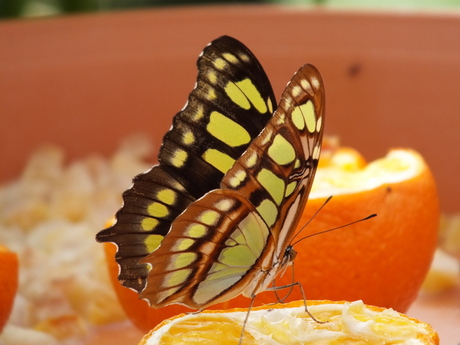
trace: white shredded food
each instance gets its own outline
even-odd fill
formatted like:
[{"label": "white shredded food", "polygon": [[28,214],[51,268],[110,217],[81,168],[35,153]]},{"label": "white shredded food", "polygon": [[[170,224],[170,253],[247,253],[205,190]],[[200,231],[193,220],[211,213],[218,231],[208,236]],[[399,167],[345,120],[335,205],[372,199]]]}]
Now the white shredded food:
[{"label": "white shredded food", "polygon": [[104,223],[113,216],[122,203],[121,193],[130,186],[133,177],[150,166],[145,160],[152,158],[153,146],[146,137],[132,136],[123,141],[116,153],[110,158],[93,155],[67,163],[63,149],[55,146],[45,146],[38,149],[31,157],[21,175],[15,180],[0,187],[0,242],[18,254],[20,265],[19,287],[11,316],[0,337],[0,345],[33,344],[60,344],[67,345],[80,344],[93,328],[106,324],[123,320],[125,316],[118,302],[109,280],[103,246],[95,241],[95,234],[104,227]]},{"label": "white shredded food", "polygon": [[[391,309],[377,310],[372,310],[361,301],[355,301],[341,304],[328,303],[308,306],[309,312],[327,322],[320,324],[306,315],[304,306],[286,308],[254,310],[250,312],[245,331],[253,337],[259,345],[277,345],[322,344],[326,345],[339,344],[387,344],[422,345],[428,338],[431,330],[428,325],[416,322],[402,315]],[[201,326],[206,322],[218,324],[225,318],[240,326],[248,313],[239,311],[232,311],[222,314],[215,313],[205,314],[190,313],[174,319],[144,337],[142,344],[146,345],[167,344],[173,335],[185,343],[198,343],[198,339],[207,344],[219,344],[219,337],[207,339],[205,335],[200,339],[200,334],[194,333],[192,329],[187,334],[187,327],[192,328],[195,322]],[[178,324],[185,325],[173,331],[169,333]],[[184,331],[178,334],[178,329]]]}]

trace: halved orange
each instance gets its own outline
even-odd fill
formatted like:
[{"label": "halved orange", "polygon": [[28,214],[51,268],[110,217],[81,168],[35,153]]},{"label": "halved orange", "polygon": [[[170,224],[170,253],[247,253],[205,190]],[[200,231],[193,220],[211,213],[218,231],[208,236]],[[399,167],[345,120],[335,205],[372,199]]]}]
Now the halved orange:
[{"label": "halved orange", "polygon": [[[400,312],[405,312],[414,300],[429,269],[437,243],[440,214],[436,183],[423,158],[416,151],[405,149],[392,150],[385,157],[364,165],[363,159],[356,151],[339,149],[317,173],[311,195],[299,225],[306,224],[329,196],[334,195],[331,200],[302,232],[300,236],[305,236],[353,222],[374,212],[378,216],[339,230],[305,239],[294,247],[298,253],[295,262],[296,279],[302,283],[308,299],[353,300],[362,300],[367,304],[396,309]],[[292,280],[286,273],[278,284],[286,284]],[[295,291],[291,298],[300,299],[301,295]]]},{"label": "halved orange", "polygon": [[[428,270],[436,247],[439,221],[439,205],[435,181],[428,167],[421,156],[413,150],[403,149],[393,150],[385,157],[367,164],[362,156],[353,149],[341,148],[337,150],[325,150],[307,206],[300,221],[299,228],[307,224],[329,196],[333,195],[332,199],[302,231],[297,239],[350,223],[376,212],[377,217],[334,231],[305,239],[295,245],[297,256],[294,263],[294,281],[302,283],[307,299],[324,300],[362,300],[367,304],[390,308],[404,313],[414,300]],[[121,286],[117,281],[118,267],[114,260],[115,247],[108,243],[106,250],[110,273],[119,298],[128,316],[142,331],[147,332],[161,321],[178,313],[190,310],[182,306],[174,305],[159,309],[150,309],[146,302],[139,300],[136,293]],[[240,296],[211,308],[248,307],[250,299]],[[255,305],[277,302],[273,292],[263,292],[256,297]],[[289,270],[276,282],[279,287],[293,282]],[[299,289],[294,288],[287,300],[302,300]]]},{"label": "halved orange", "polygon": [[[430,325],[396,312],[394,310],[365,305],[360,301],[352,302],[308,301],[308,310],[316,318],[324,322],[320,323],[312,319],[306,312],[302,301],[297,301],[287,304],[270,305],[251,309],[242,340],[244,345],[309,344],[331,345],[336,344],[417,344],[422,345],[439,344],[439,337]],[[240,338],[244,318],[247,314],[247,310],[239,308],[225,311],[206,311],[196,314],[183,314],[163,322],[145,336],[139,345],[164,345],[168,344],[181,345],[222,345],[237,344]]]},{"label": "halved orange", "polygon": [[0,245],[0,334],[9,317],[18,287],[18,259],[16,253],[10,251],[7,247]]}]

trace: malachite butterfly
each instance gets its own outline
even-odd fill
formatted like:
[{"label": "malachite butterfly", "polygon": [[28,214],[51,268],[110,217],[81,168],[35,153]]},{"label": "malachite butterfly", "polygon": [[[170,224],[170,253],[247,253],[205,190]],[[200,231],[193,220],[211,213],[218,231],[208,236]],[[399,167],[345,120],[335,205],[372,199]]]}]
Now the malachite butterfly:
[{"label": "malachite butterfly", "polygon": [[120,267],[119,279],[122,284],[137,291],[153,307],[160,307],[170,304],[182,304],[194,309],[202,309],[219,302],[230,300],[240,294],[252,298],[260,292],[270,289],[276,279],[294,259],[295,252],[290,244],[300,217],[308,198],[320,155],[324,123],[324,88],[319,72],[311,64],[301,67],[284,89],[278,108],[269,81],[260,63],[247,47],[234,38],[222,36],[209,44],[198,57],[197,65],[199,70],[196,84],[184,108],[174,116],[172,128],[164,136],[158,159],[159,163],[150,170],[135,177],[133,186],[123,194],[124,206],[117,212],[115,225],[98,233],[97,240],[101,242],[114,242],[118,248],[116,259]]}]

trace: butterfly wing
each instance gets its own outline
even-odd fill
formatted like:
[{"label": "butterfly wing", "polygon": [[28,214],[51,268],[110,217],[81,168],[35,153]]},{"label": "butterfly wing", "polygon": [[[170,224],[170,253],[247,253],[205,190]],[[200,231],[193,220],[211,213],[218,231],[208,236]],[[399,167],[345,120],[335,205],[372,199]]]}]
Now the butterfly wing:
[{"label": "butterfly wing", "polygon": [[151,268],[146,287],[141,293],[141,297],[147,300],[153,307],[161,307],[172,303],[182,304],[194,309],[201,309],[209,305],[228,300],[242,293],[245,285],[240,282],[252,278],[247,274],[261,259],[261,254],[270,238],[269,229],[258,213],[252,211],[253,207],[245,197],[236,191],[218,189],[210,192],[192,204],[173,222],[171,230],[167,235],[158,249],[141,261],[148,263]]},{"label": "butterfly wing", "polygon": [[199,73],[195,87],[189,96],[186,107],[174,117],[172,129],[165,135],[159,155],[159,160],[163,167],[197,199],[210,190],[218,187],[223,176],[236,160],[246,149],[249,144],[260,132],[271,117],[276,103],[271,86],[263,69],[253,54],[240,42],[226,35],[212,42],[203,52],[198,60]]},{"label": "butterfly wing", "polygon": [[324,122],[324,88],[318,71],[312,65],[305,65],[296,73],[284,92],[280,104],[273,117],[261,133],[250,145],[247,150],[236,162],[223,178],[220,189],[212,191],[190,205],[173,223],[171,229],[157,250],[143,260],[150,268],[147,286],[140,296],[149,301],[152,306],[159,307],[174,303],[183,304],[193,308],[200,309],[216,303],[228,300],[240,294],[250,297],[266,289],[289,262],[287,248],[306,202],[318,163]]},{"label": "butterfly wing", "polygon": [[246,195],[270,228],[273,234],[277,248],[274,256],[282,258],[293,234],[307,201],[320,156],[323,133],[325,109],[325,101],[324,86],[319,72],[314,66],[307,64],[300,68],[288,84],[281,98],[280,103],[273,117],[261,133],[225,176],[221,183],[222,188],[234,189]]},{"label": "butterfly wing", "polygon": [[172,222],[189,204],[209,191],[218,187],[224,174],[258,134],[272,115],[273,108],[276,104],[271,86],[262,67],[251,51],[240,42],[228,36],[222,36],[209,44],[202,52],[197,62],[198,74],[196,86],[190,94],[186,105],[173,119],[173,125],[164,137],[158,158],[159,163],[149,171],[134,178],[132,187],[123,194],[123,207],[117,212],[115,225],[98,233],[96,237],[99,242],[114,242],[117,246],[116,260],[120,266],[119,279],[122,284],[139,292],[143,291],[148,273],[147,266],[138,261],[157,248],[170,228]]}]

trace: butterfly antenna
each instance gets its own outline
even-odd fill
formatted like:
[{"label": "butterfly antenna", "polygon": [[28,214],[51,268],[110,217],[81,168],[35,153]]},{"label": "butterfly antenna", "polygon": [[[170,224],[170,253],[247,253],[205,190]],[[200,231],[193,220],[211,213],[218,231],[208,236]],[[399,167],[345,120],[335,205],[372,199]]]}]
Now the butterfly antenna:
[{"label": "butterfly antenna", "polygon": [[[377,216],[377,214],[372,214],[370,215],[358,220],[350,222],[351,223],[346,224],[333,228],[319,232],[308,235],[301,238],[296,241],[291,245],[294,246],[298,243],[306,239],[314,236],[323,234],[341,229],[352,225],[360,222],[365,221],[372,218]],[[302,228],[303,229],[305,226],[302,227]]]},{"label": "butterfly antenna", "polygon": [[[307,221],[307,223],[302,226],[295,234],[292,239],[293,240],[306,228],[319,213],[326,205],[332,198],[334,196],[330,195],[319,208],[320,209],[316,210],[312,217]],[[295,242],[296,243],[299,241]]]}]

